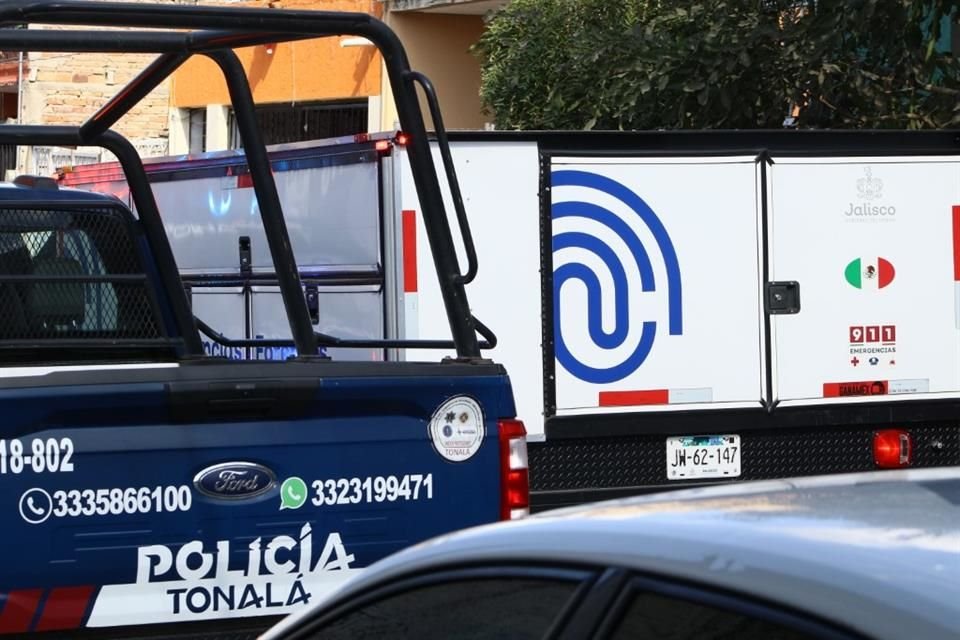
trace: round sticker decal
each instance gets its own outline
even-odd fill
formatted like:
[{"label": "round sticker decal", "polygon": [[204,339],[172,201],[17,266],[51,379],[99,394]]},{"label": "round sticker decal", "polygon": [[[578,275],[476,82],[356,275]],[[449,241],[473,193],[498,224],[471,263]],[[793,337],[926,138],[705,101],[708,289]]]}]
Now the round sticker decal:
[{"label": "round sticker decal", "polygon": [[483,414],[480,405],[468,396],[455,396],[443,403],[434,414],[429,424],[429,434],[434,447],[442,457],[452,462],[462,462],[468,460],[480,449],[485,433]]}]

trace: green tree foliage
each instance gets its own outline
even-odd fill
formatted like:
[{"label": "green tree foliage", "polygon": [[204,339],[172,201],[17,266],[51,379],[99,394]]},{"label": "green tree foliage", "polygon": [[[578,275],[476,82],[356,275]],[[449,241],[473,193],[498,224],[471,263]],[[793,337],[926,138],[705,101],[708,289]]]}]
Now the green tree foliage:
[{"label": "green tree foliage", "polygon": [[794,106],[799,106],[797,124],[802,127],[866,128],[930,128],[960,125],[960,65],[950,54],[937,48],[945,16],[952,16],[960,0],[617,0],[515,0],[489,18],[486,32],[474,49],[482,61],[482,99],[502,129],[581,129],[732,128],[780,127]]}]

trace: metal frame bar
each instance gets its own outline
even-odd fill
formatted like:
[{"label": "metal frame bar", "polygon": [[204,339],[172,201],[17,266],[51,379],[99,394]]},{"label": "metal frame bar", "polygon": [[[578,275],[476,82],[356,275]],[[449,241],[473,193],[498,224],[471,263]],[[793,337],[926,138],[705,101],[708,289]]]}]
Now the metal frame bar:
[{"label": "metal frame bar", "polygon": [[910,155],[919,153],[933,155],[960,153],[960,129],[922,130],[831,130],[760,129],[756,130],[678,130],[656,131],[448,131],[447,136],[451,142],[534,142],[541,152],[559,156],[587,156],[608,155],[649,157],[687,155],[705,156],[716,155],[756,155],[763,151],[783,156],[859,154],[865,156],[897,154]]},{"label": "metal frame bar", "polygon": [[[198,31],[176,32],[126,30],[109,31],[109,39],[104,38],[104,31],[88,30],[58,31],[57,39],[53,40],[42,30],[18,30],[3,30],[3,41],[13,50],[41,52],[151,53],[171,53],[192,54],[224,48],[240,48],[282,41],[286,42],[313,38],[313,35],[295,35],[279,33],[253,33],[245,34],[211,29]],[[0,7],[0,18],[4,15]]]},{"label": "metal frame bar", "polygon": [[89,139],[83,139],[78,126],[32,125],[2,125],[0,129],[0,143],[17,144],[44,144],[64,146],[77,146],[87,144],[100,146],[112,152],[117,158],[128,180],[150,249],[156,262],[163,287],[188,355],[203,355],[202,344],[193,322],[193,317],[185,298],[179,274],[167,236],[143,166],[136,150],[128,140],[115,132],[109,131]]},{"label": "metal frame bar", "polygon": [[[83,1],[71,2],[11,0],[0,6],[0,24],[30,24],[195,30],[115,32],[107,39],[102,31],[0,30],[0,48],[8,50],[113,52],[152,51],[165,54],[141,73],[101,110],[78,129],[69,128],[71,141],[53,144],[98,144],[97,135],[128,112],[144,94],[160,83],[192,54],[206,54],[218,64],[227,81],[251,171],[293,336],[301,358],[316,355],[316,345],[266,152],[254,122],[254,105],[247,80],[235,54],[227,49],[265,42],[280,42],[338,35],[360,36],[369,40],[380,50],[393,91],[401,127],[410,135],[409,158],[452,335],[458,358],[479,359],[480,349],[461,274],[446,213],[408,58],[396,34],[374,16],[358,13],[203,6],[124,4]],[[145,189],[145,209],[136,203],[154,244],[169,247],[139,158],[136,180],[128,180],[133,194]],[[200,338],[195,330],[188,341],[191,351]],[[27,140],[24,134],[1,138]],[[178,273],[165,274],[164,279],[179,278]],[[114,136],[109,142],[114,146],[121,145]],[[130,176],[128,157],[123,169]],[[157,239],[158,226],[164,241]]]},{"label": "metal frame bar", "polygon": [[85,139],[94,137],[105,132],[167,78],[171,74],[187,60],[189,56],[185,54],[166,53],[159,56],[143,71],[127,84],[120,93],[116,94],[80,127],[80,136]]},{"label": "metal frame bar", "polygon": [[94,338],[72,339],[68,338],[64,339],[39,340],[34,339],[4,339],[0,344],[0,351],[25,349],[34,350],[41,350],[71,348],[91,348],[95,347],[114,348],[120,347],[132,349],[137,348],[164,347],[178,346],[182,341],[178,338],[160,338],[148,339],[136,338],[130,339],[118,338],[100,339]]},{"label": "metal frame bar", "polygon": [[[448,340],[436,340],[372,339],[344,339],[315,331],[314,336],[320,346],[329,347],[352,348],[405,348],[448,349],[454,346],[453,342]],[[199,331],[218,344],[228,347],[250,348],[255,347],[290,347],[295,346],[293,340],[267,338],[241,339],[230,338],[219,332],[197,317],[196,321]],[[481,342],[481,347],[485,349],[492,348],[497,344],[495,338],[492,343],[485,341]]]},{"label": "metal frame bar", "polygon": [[411,78],[423,88],[428,104],[431,116],[435,126],[439,150],[447,177],[452,201],[455,211],[468,263],[467,272],[456,277],[457,284],[469,284],[475,279],[478,269],[478,260],[472,235],[467,219],[462,197],[456,177],[455,170],[438,101],[432,82],[423,74],[418,72],[410,72]]},{"label": "metal frame bar", "polygon": [[91,283],[138,283],[146,281],[147,277],[145,274],[114,274],[102,275],[98,274],[82,275],[6,275],[0,274],[0,283],[41,282]]},{"label": "metal frame bar", "polygon": [[264,226],[264,232],[269,246],[280,291],[285,304],[293,339],[299,355],[316,355],[318,351],[297,265],[294,259],[290,240],[271,168],[270,160],[256,121],[253,96],[242,65],[235,52],[227,49],[205,54],[219,66],[224,75],[233,105],[237,127],[243,143],[248,166]]}]

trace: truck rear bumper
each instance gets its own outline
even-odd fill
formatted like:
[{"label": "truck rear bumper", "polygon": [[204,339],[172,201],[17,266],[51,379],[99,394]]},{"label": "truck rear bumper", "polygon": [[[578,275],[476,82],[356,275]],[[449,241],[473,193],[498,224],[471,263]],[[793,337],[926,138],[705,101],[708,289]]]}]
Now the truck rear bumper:
[{"label": "truck rear bumper", "polygon": [[[877,429],[890,428],[890,425],[858,425],[852,426],[741,431],[742,473],[736,480],[693,480],[667,481],[666,472],[665,435],[627,435],[554,439],[528,445],[530,466],[531,512],[595,501],[669,490],[741,481],[869,471],[877,469],[873,456],[873,434]],[[913,458],[910,466],[916,468],[960,465],[960,422],[941,422],[906,427],[913,440]]]}]

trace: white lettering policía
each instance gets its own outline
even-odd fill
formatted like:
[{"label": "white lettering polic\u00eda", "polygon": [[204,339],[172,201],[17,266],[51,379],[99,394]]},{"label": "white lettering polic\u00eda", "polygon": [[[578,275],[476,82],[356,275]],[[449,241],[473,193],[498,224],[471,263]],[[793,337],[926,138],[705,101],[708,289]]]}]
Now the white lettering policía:
[{"label": "white lettering polic\u00eda", "polygon": [[288,613],[324,595],[361,569],[352,567],[355,557],[347,552],[339,533],[330,533],[322,546],[314,544],[311,524],[304,524],[297,537],[282,535],[266,540],[258,538],[249,543],[243,555],[231,553],[231,541],[221,539],[211,549],[196,539],[178,547],[155,545],[138,548],[136,583],[127,585],[109,585],[102,588],[91,613],[88,626],[96,627]]}]

